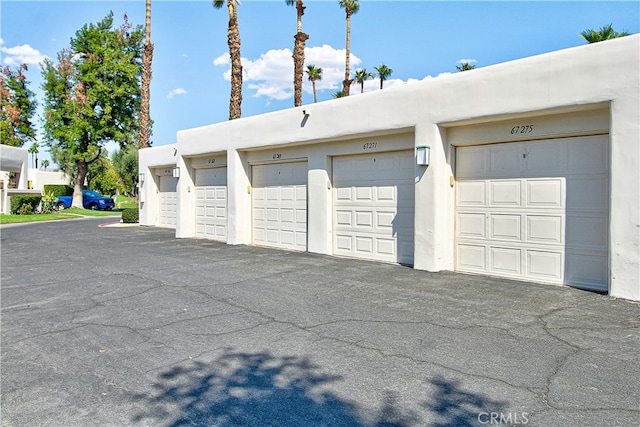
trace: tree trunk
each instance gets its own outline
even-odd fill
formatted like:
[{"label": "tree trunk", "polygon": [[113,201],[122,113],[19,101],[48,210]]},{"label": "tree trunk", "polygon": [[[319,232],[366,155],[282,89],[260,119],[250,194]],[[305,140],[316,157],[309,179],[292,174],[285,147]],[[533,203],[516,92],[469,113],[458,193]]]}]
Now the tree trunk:
[{"label": "tree trunk", "polygon": [[150,146],[151,127],[150,110],[150,86],[152,75],[152,63],[154,46],[151,42],[151,0],[146,0],[145,42],[143,49],[142,62],[142,76],[140,122],[140,148],[146,148]]},{"label": "tree trunk", "polygon": [[299,32],[294,36],[295,42],[293,55],[294,65],[294,106],[302,106],[302,90],[304,70],[304,61],[305,57],[304,53],[305,47],[305,43],[309,36],[303,32]]},{"label": "tree trunk", "polygon": [[229,14],[228,37],[228,41],[231,63],[231,88],[229,114],[229,120],[237,119],[241,117],[242,92],[242,74],[241,51],[240,52],[241,43],[237,17],[237,12],[234,0],[230,0],[227,2]]},{"label": "tree trunk", "polygon": [[350,78],[350,22],[351,12],[348,8],[346,11],[346,49],[345,74],[345,78],[343,82],[343,96],[349,96],[349,92],[352,81]]},{"label": "tree trunk", "polygon": [[72,207],[83,208],[83,199],[82,192],[84,184],[88,169],[88,163],[84,160],[77,160],[77,172],[74,185],[74,190],[73,194]]},{"label": "tree trunk", "polygon": [[312,80],[313,93],[314,97],[314,103],[318,103],[317,102],[316,87],[315,80],[316,79]]}]

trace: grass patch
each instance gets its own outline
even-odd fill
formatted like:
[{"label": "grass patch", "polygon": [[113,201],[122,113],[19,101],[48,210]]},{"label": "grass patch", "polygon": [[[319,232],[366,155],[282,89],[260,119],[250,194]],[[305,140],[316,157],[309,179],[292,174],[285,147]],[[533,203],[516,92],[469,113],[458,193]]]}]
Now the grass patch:
[{"label": "grass patch", "polygon": [[77,218],[79,215],[71,213],[59,213],[44,214],[16,215],[0,214],[0,223],[3,224],[21,223],[30,222],[48,221],[53,220],[60,220],[64,219]]},{"label": "grass patch", "polygon": [[17,223],[34,222],[56,220],[76,218],[84,216],[95,217],[106,217],[121,216],[121,210],[104,211],[75,208],[65,209],[65,210],[48,214],[11,215],[6,215],[4,214],[0,215],[0,223],[5,224]]},{"label": "grass patch", "polygon": [[121,210],[117,209],[109,211],[107,210],[101,211],[103,210],[92,210],[80,208],[69,208],[57,213],[68,213],[83,216],[99,217],[108,216],[121,216]]},{"label": "grass patch", "polygon": [[138,208],[138,200],[132,197],[121,195],[116,195],[114,198],[116,205],[117,210],[132,209]]}]

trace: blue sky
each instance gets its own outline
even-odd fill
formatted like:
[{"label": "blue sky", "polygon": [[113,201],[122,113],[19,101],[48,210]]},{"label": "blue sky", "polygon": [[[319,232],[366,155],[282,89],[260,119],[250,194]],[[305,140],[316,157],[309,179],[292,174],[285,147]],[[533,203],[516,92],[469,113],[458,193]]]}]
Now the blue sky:
[{"label": "blue sky", "polygon": [[[611,22],[617,31],[640,32],[640,2],[636,1],[400,1],[362,0],[359,12],[352,17],[351,52],[351,69],[364,68],[371,72],[383,62],[394,71],[384,84],[386,88],[456,72],[456,65],[466,61],[480,67],[585,44],[579,33],[588,28],[597,29]],[[152,40],[155,45],[153,68],[151,113],[154,124],[152,142],[155,147],[176,142],[176,131],[227,120],[230,86],[227,38],[227,9],[214,9],[209,0],[185,1],[152,0]],[[3,0],[0,4],[0,62],[4,65],[26,62],[31,64],[27,76],[40,104],[42,98],[40,69],[38,65],[45,57],[55,59],[57,52],[69,46],[69,40],[82,25],[99,21],[113,10],[118,26],[125,12],[133,24],[144,24],[145,1],[55,1]],[[293,107],[293,66],[291,57],[296,26],[296,11],[282,0],[244,0],[238,11],[241,35],[244,75],[242,117]],[[324,68],[323,81],[317,83],[319,101],[329,100],[340,88],[344,76],[345,48],[345,15],[337,0],[307,0],[302,29],[311,36],[306,45],[306,63]],[[311,84],[305,78],[303,104],[313,103]],[[378,79],[366,82],[365,91],[379,90]],[[49,158],[45,148],[41,148],[39,159]],[[361,89],[355,85],[350,91],[356,97]]]}]

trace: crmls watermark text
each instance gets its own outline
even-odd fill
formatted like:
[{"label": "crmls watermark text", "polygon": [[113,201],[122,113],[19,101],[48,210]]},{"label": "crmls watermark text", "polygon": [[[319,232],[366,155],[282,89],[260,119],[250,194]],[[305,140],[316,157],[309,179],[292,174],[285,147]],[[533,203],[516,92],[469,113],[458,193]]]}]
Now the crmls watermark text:
[{"label": "crmls watermark text", "polygon": [[523,412],[519,413],[515,412],[505,412],[507,413],[499,412],[482,412],[478,414],[478,422],[483,425],[495,425],[499,424],[520,425],[526,425],[529,421],[527,412]]}]

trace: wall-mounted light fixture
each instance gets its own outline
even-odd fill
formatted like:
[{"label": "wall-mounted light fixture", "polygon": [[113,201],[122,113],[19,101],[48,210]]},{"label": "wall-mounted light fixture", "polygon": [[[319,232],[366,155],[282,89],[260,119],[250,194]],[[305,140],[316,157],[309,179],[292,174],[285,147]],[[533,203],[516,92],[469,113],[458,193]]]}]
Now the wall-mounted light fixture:
[{"label": "wall-mounted light fixture", "polygon": [[174,167],[172,170],[172,177],[177,178],[181,177],[180,176],[180,168],[178,167]]},{"label": "wall-mounted light fixture", "polygon": [[428,146],[419,146],[417,147],[416,148],[416,159],[417,165],[424,166],[428,166],[430,162],[430,147]]},{"label": "wall-mounted light fixture", "polygon": [[145,173],[143,172],[142,171],[139,175],[139,181],[140,183],[144,182],[145,178]]}]

